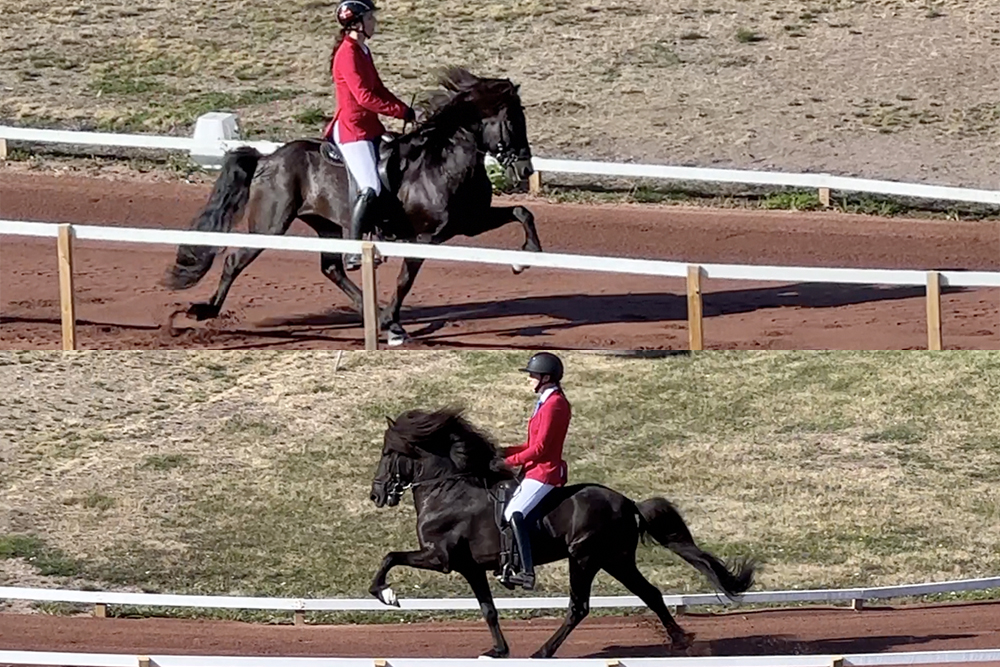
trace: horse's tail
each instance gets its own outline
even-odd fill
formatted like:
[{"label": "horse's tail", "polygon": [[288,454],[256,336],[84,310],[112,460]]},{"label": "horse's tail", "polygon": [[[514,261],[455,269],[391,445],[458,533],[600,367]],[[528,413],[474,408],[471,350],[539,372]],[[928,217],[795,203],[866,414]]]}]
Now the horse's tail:
[{"label": "horse's tail", "polygon": [[731,599],[749,589],[754,583],[755,562],[751,559],[739,558],[728,567],[716,557],[697,546],[689,530],[677,509],[665,498],[652,498],[636,504],[640,520],[640,530],[642,535],[649,534],[659,543],[674,552],[706,576],[716,588],[723,592]]},{"label": "horse's tail", "polygon": [[[242,213],[248,201],[251,182],[262,154],[252,147],[242,146],[226,154],[220,175],[216,181],[208,202],[190,228],[197,231],[229,232],[234,222]],[[175,263],[168,272],[165,282],[167,287],[174,290],[187,289],[197,284],[209,271],[216,255],[221,248],[208,246],[191,246],[181,245],[178,249]]]}]

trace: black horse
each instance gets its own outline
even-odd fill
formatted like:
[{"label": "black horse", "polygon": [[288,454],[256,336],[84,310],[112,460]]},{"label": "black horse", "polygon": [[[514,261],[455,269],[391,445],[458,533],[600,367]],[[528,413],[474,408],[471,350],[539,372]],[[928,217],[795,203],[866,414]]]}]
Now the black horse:
[{"label": "black horse", "polygon": [[[378,507],[398,505],[405,488],[412,488],[417,515],[418,551],[387,553],[369,591],[384,603],[399,605],[386,579],[391,568],[400,565],[446,573],[457,572],[467,580],[479,602],[495,645],[485,656],[506,657],[510,651],[500,629],[486,571],[499,572],[501,535],[496,516],[498,491],[516,478],[493,443],[464,420],[459,410],[450,408],[434,412],[410,411],[389,422],[370,498]],[[574,628],[588,615],[592,581],[602,568],[658,614],[676,650],[689,648],[694,635],[683,630],[670,615],[659,590],[640,573],[635,562],[639,539],[649,535],[703,573],[713,585],[732,599],[753,585],[755,565],[751,559],[740,559],[730,568],[696,544],[680,514],[668,500],[656,497],[637,503],[615,491],[597,484],[576,484],[552,490],[528,518],[535,564],[545,564],[569,558],[570,606],[562,626],[532,657],[551,658]]]},{"label": "black horse", "polygon": [[[526,234],[522,250],[542,251],[531,212],[522,206],[491,207],[492,187],[485,164],[486,153],[495,154],[511,179],[522,181],[533,173],[524,113],[517,86],[507,79],[480,78],[461,68],[450,68],[439,78],[444,90],[429,96],[426,121],[407,134],[383,136],[379,147],[380,173],[384,186],[380,206],[383,222],[373,233],[384,239],[439,244],[459,235],[473,237],[515,221],[522,225]],[[192,224],[192,229],[204,231],[229,231],[246,208],[250,233],[285,234],[296,218],[303,220],[322,238],[342,238],[350,223],[354,184],[338,154],[328,155],[319,140],[294,140],[265,157],[252,147],[241,147],[229,152],[206,206]],[[179,246],[175,262],[164,283],[174,290],[192,288],[207,274],[220,247]],[[199,320],[217,317],[234,280],[262,251],[258,249],[241,248],[228,256],[215,294],[208,302],[191,304],[187,314]],[[410,289],[424,260],[405,259],[398,277],[395,298],[380,314],[380,328],[387,331],[389,345],[402,344],[407,336],[399,321],[402,302]],[[342,253],[321,253],[321,272],[347,294],[358,313],[362,312],[362,291],[345,274]],[[524,269],[515,265],[515,274]]]}]

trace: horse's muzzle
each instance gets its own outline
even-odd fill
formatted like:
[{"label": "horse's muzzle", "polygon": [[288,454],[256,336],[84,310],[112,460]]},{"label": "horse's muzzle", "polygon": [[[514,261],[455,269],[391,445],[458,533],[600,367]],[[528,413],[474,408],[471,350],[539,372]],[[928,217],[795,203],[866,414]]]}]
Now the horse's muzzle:
[{"label": "horse's muzzle", "polygon": [[393,507],[399,504],[403,493],[403,486],[395,476],[387,482],[381,481],[376,481],[373,485],[370,499],[379,509],[386,506]]},{"label": "horse's muzzle", "polygon": [[512,163],[508,176],[517,181],[523,181],[529,178],[534,172],[531,159],[527,158],[528,159],[519,159]]}]

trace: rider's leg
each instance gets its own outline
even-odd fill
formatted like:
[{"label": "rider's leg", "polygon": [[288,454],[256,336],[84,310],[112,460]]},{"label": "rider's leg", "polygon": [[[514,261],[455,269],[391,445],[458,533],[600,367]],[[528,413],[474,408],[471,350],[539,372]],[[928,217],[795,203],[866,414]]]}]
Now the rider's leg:
[{"label": "rider's leg", "polygon": [[[516,545],[521,562],[520,572],[514,573],[507,571],[503,573],[504,579],[510,583],[523,586],[530,591],[534,586],[534,572],[530,541],[527,526],[524,519],[554,487],[550,485],[530,479],[525,479],[521,483],[504,512],[504,517],[512,530],[514,539],[510,550]],[[508,561],[512,563],[512,552]]]},{"label": "rider's leg", "polygon": [[[359,193],[352,210],[352,218],[347,238],[351,240],[361,240],[365,229],[373,229],[376,222],[378,197],[381,192],[381,183],[378,175],[375,148],[373,142],[369,141],[348,142],[343,144],[339,142],[339,122],[334,128],[334,138],[343,156],[346,166],[359,187]],[[345,270],[356,270],[360,265],[360,254],[348,253],[344,257]]]}]

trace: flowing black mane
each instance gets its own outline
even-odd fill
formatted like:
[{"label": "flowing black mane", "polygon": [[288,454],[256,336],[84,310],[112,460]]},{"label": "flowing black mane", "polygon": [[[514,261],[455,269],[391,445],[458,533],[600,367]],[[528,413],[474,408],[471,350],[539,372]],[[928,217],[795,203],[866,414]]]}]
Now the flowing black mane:
[{"label": "flowing black mane", "polygon": [[386,444],[388,450],[405,455],[412,455],[415,450],[423,450],[432,454],[450,457],[456,472],[473,475],[491,481],[514,478],[514,473],[502,466],[503,454],[489,437],[477,430],[462,415],[463,409],[455,407],[447,407],[433,412],[412,410],[400,414],[391,424],[387,431]]},{"label": "flowing black mane", "polygon": [[438,76],[438,83],[443,89],[429,93],[422,105],[426,109],[427,119],[410,135],[430,139],[437,136],[449,136],[459,129],[495,115],[509,105],[514,104],[520,105],[519,88],[508,79],[478,77],[461,67],[449,67]]}]

